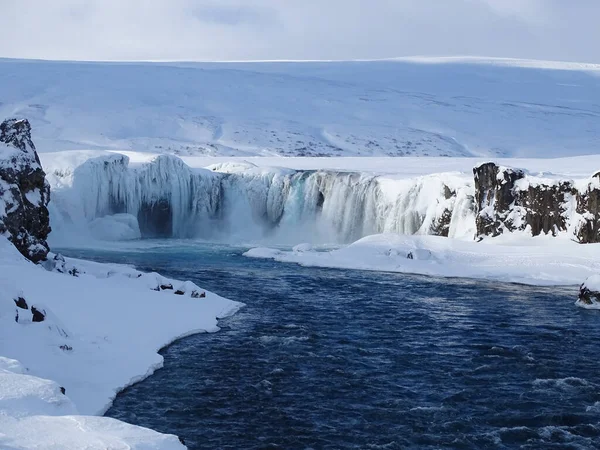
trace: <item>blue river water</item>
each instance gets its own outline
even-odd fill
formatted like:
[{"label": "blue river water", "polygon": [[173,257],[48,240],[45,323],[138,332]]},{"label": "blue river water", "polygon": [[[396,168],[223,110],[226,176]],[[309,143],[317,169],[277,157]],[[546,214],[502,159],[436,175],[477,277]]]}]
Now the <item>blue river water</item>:
[{"label": "blue river water", "polygon": [[175,278],[192,280],[202,287],[247,304],[237,315],[221,321],[221,332],[187,337],[162,350],[165,368],[119,394],[106,415],[182,437],[190,449],[330,449],[481,448],[576,449],[600,448],[600,314],[575,307],[576,287],[542,288],[464,279],[443,279],[397,274],[315,268],[244,258],[240,248],[170,241],[138,249],[90,250],[62,250],[67,255],[103,261],[127,263]]}]

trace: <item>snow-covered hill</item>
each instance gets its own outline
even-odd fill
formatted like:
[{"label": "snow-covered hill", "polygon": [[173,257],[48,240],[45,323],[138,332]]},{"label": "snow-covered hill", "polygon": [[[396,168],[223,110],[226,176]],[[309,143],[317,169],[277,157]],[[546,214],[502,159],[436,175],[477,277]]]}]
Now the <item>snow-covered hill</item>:
[{"label": "snow-covered hill", "polygon": [[442,59],[401,60],[379,61],[325,62],[187,63],[89,63],[0,60],[0,116],[26,116],[36,131],[36,145],[41,152],[75,149],[128,149],[185,155],[215,155],[238,156],[256,155],[397,156],[496,156],[529,157],[569,156],[600,153],[600,66],[506,60]]}]

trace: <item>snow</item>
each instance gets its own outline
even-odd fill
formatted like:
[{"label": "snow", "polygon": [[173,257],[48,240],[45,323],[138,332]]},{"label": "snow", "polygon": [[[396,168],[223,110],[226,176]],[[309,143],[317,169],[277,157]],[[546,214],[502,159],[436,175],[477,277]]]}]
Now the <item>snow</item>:
[{"label": "snow", "polygon": [[590,291],[599,292],[600,292],[600,274],[598,274],[590,277],[586,280],[584,284]]},{"label": "snow", "polygon": [[39,205],[41,202],[41,194],[39,190],[40,189],[34,189],[30,191],[28,191],[25,195],[25,196],[29,202],[35,205]]},{"label": "snow", "polygon": [[317,251],[302,251],[260,247],[251,249],[244,254],[249,257],[269,259],[308,266],[380,271],[417,274],[444,277],[458,277],[477,278],[534,285],[578,285],[586,278],[600,272],[600,244],[583,245],[546,236],[531,238],[498,238],[480,243],[434,236],[405,236],[394,234],[381,234],[366,237],[348,246],[333,250]]},{"label": "snow", "polygon": [[[123,388],[149,375],[162,365],[162,358],[156,351],[174,340],[193,333],[218,331],[217,318],[232,314],[242,305],[208,292],[200,299],[203,290],[192,283],[167,279],[157,274],[143,274],[127,266],[102,264],[50,256],[46,270],[25,260],[5,238],[0,239],[0,448],[15,449],[66,449],[93,448],[178,449],[183,447],[177,438],[105,418],[88,416],[101,414],[109,407],[117,392]],[[32,322],[30,311],[16,307],[12,300],[22,296],[28,305],[46,313],[44,322]],[[159,286],[171,284],[174,289],[160,290]],[[59,391],[62,385],[66,390],[66,396]],[[174,295],[179,289],[183,295]]]},{"label": "snow", "polygon": [[417,58],[380,61],[312,62],[184,63],[100,63],[0,60],[0,116],[24,116],[32,122],[37,148],[43,152],[79,149],[136,150],[184,155],[271,156],[275,155],[376,156],[506,156],[529,157],[569,156],[599,153],[600,80],[598,66],[556,62],[461,58]]}]

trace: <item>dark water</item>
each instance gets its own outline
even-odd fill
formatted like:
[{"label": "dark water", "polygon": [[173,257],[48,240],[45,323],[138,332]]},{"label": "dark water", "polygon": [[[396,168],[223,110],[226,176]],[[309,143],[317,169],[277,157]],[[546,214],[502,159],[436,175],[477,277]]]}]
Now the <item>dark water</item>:
[{"label": "dark water", "polygon": [[415,448],[532,448],[541,449],[600,448],[600,314],[574,307],[576,288],[540,288],[466,280],[450,280],[391,274],[309,268],[244,258],[238,249],[175,244],[137,252],[65,252],[71,255],[132,264],[176,278],[193,280],[203,287],[248,304],[237,316],[221,321],[222,332],[183,339],[163,351],[165,367],[146,380],[122,392],[106,415],[183,437],[191,449],[392,449]]}]

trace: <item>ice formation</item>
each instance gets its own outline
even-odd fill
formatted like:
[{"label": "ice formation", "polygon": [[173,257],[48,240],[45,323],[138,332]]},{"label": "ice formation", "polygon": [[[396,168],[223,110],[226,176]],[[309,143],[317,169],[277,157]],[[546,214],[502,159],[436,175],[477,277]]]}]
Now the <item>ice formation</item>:
[{"label": "ice formation", "polygon": [[[218,164],[205,169],[192,169],[176,156],[161,155],[146,164],[132,165],[126,155],[113,154],[88,160],[71,171],[53,172],[50,177],[54,195],[50,207],[55,237],[85,233],[100,239],[121,239],[141,237],[161,237],[252,240],[266,238],[295,243],[302,241],[336,243],[348,243],[367,235],[385,232],[408,234],[435,234],[453,237],[474,236],[473,182],[461,174],[437,174],[402,180],[352,172],[337,171],[260,168],[251,164]],[[105,229],[117,226],[117,231]]]}]

